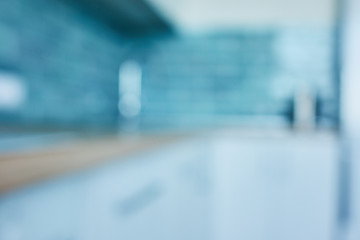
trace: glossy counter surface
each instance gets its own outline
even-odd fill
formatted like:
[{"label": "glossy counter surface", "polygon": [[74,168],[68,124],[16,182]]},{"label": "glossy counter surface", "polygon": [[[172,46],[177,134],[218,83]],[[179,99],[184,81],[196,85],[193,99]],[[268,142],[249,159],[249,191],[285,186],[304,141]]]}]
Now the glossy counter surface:
[{"label": "glossy counter surface", "polygon": [[116,136],[80,137],[75,134],[66,133],[58,134],[43,134],[9,135],[1,139],[3,144],[0,149],[0,181],[0,194],[7,191],[39,181],[82,169],[88,167],[108,161],[115,157],[120,158],[168,143],[185,137],[179,134],[167,135],[154,135],[149,134]]}]

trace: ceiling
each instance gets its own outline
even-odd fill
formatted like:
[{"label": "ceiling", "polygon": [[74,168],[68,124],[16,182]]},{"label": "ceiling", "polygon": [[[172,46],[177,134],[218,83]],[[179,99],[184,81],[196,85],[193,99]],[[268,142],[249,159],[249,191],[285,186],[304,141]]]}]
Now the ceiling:
[{"label": "ceiling", "polygon": [[210,31],[217,31],[227,29],[235,29],[240,27],[287,26],[322,26],[331,24],[334,18],[335,0],[145,0],[151,4],[170,22],[174,25],[177,31],[188,33],[194,33]]}]

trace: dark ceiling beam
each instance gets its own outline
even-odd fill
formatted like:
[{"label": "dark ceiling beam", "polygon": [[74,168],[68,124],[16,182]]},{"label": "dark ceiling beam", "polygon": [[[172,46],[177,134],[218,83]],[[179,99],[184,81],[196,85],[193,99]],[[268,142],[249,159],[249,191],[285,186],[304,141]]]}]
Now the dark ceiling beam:
[{"label": "dark ceiling beam", "polygon": [[144,0],[66,0],[70,4],[75,4],[79,9],[83,10],[88,14],[102,21],[118,32],[125,35],[132,36],[142,36],[157,33],[172,33],[173,31],[171,25]]}]

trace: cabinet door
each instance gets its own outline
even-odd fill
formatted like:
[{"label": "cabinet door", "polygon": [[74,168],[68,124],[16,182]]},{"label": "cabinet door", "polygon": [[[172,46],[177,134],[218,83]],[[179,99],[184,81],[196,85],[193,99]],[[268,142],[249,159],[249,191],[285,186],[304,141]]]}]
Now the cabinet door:
[{"label": "cabinet door", "polygon": [[205,144],[200,141],[191,141],[188,145],[180,147],[169,157],[170,163],[169,169],[166,173],[166,180],[168,187],[167,201],[165,206],[167,214],[166,228],[170,237],[167,239],[180,240],[184,239],[191,240],[208,240],[211,233],[210,225],[211,221],[211,185],[210,178],[212,162]]},{"label": "cabinet door", "polygon": [[217,140],[214,144],[216,150],[215,155],[214,195],[216,239],[243,239],[262,240],[266,239],[319,240],[327,240],[332,239],[336,222],[337,196],[337,160],[336,141],[331,137],[288,136],[263,139],[256,138],[252,139],[231,139]]},{"label": "cabinet door", "polygon": [[79,207],[82,201],[82,189],[85,179],[81,177],[73,177],[64,179],[53,181],[24,189],[15,193],[4,196],[0,199],[0,240],[46,240],[55,239],[62,240],[72,239],[77,231],[76,226],[79,220]]},{"label": "cabinet door", "polygon": [[88,197],[83,209],[83,225],[78,238],[82,240],[103,239],[152,239],[156,240],[179,239],[204,239],[206,218],[207,207],[205,203],[207,199],[203,173],[204,149],[197,143],[192,142],[182,144],[141,155],[120,161],[116,161],[101,169],[96,170],[90,178],[88,189]]},{"label": "cabinet door", "polygon": [[81,226],[79,230],[78,239],[85,240],[90,240],[105,239],[109,240],[116,239],[162,239],[163,209],[162,211],[161,204],[166,193],[166,187],[160,171],[164,171],[166,169],[160,169],[159,161],[151,155],[141,155],[125,159],[116,159],[111,163],[91,173],[87,188],[87,198],[83,205]]}]

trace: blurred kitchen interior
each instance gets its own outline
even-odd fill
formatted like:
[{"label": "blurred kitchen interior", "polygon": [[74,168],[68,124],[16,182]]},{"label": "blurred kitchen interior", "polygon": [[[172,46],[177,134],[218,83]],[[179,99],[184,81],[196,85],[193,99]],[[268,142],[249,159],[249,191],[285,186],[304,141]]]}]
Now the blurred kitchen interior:
[{"label": "blurred kitchen interior", "polygon": [[354,240],[360,238],[360,102],[360,8],[360,0],[73,0],[0,0],[0,240],[30,240],[165,239],[228,240],[237,239],[260,240]]}]

